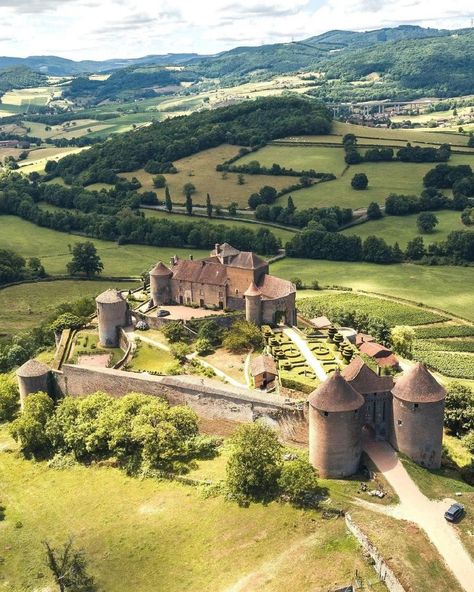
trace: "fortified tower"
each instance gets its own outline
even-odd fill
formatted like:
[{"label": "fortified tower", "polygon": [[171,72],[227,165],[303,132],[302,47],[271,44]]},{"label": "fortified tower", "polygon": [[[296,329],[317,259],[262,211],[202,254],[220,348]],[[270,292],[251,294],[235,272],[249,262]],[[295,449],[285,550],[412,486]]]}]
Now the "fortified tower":
[{"label": "fortified tower", "polygon": [[354,474],[359,468],[362,446],[362,408],[364,404],[364,399],[342,376],[337,369],[333,374],[322,383],[309,397],[309,456],[310,462],[323,478],[343,478]]},{"label": "fortified tower", "polygon": [[256,285],[253,280],[244,294],[245,300],[246,320],[253,323],[257,325],[261,325],[262,321],[262,293]]},{"label": "fortified tower", "polygon": [[417,363],[397,380],[393,389],[393,421],[391,439],[392,446],[397,450],[408,456],[420,465],[432,469],[440,468],[441,462],[444,410],[446,391],[435,379],[423,363]]},{"label": "fortified tower", "polygon": [[30,359],[17,369],[16,374],[19,388],[21,408],[23,408],[25,398],[30,394],[42,391],[48,393],[49,391],[49,378],[50,368],[46,365],[34,359]]},{"label": "fortified tower", "polygon": [[119,337],[118,328],[129,325],[129,315],[127,302],[122,296],[120,292],[114,289],[108,289],[96,298],[96,302],[100,344],[107,347],[117,347],[119,344]]},{"label": "fortified tower", "polygon": [[172,271],[160,261],[159,261],[153,269],[149,272],[150,282],[150,291],[151,297],[155,306],[158,306],[170,303],[171,299],[170,279],[172,276]]}]

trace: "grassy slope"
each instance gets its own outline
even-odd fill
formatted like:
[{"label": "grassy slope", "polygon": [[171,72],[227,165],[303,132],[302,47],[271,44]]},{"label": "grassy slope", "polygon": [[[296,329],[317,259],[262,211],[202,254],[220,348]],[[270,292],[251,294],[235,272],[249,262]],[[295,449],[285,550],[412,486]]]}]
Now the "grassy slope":
[{"label": "grassy slope", "polygon": [[[66,264],[72,259],[67,245],[91,239],[39,227],[14,216],[0,216],[0,248],[11,248],[25,257],[39,256],[48,273],[53,274],[66,273]],[[176,248],[162,248],[138,245],[128,245],[120,246],[112,242],[93,239],[104,266],[104,275],[118,276],[125,275],[138,275],[152,266],[160,259],[167,263],[173,254],[184,257],[188,256],[189,250]],[[199,251],[194,252],[196,257],[208,255],[207,251]]]},{"label": "grassy slope", "polygon": [[[193,197],[194,204],[206,204],[206,194],[209,193],[214,204],[227,205],[234,201],[238,202],[240,206],[247,207],[248,197],[265,185],[270,185],[278,189],[294,184],[298,180],[293,177],[279,177],[260,175],[245,175],[245,182],[242,186],[237,183],[237,173],[227,173],[227,178],[223,179],[221,173],[215,170],[216,165],[221,163],[237,154],[239,147],[224,144],[218,147],[203,151],[197,154],[175,161],[178,173],[173,175],[165,175],[169,187],[172,200],[178,203],[184,203],[183,186],[187,183],[193,183],[197,190]],[[152,181],[153,177],[142,169],[134,172],[122,174],[125,178],[137,177],[142,184],[142,190],[155,190],[160,197],[164,199],[164,189],[154,189]]]},{"label": "grassy slope", "polygon": [[438,307],[454,314],[462,316],[474,321],[474,310],[472,304],[472,285],[474,281],[474,267],[434,267],[403,264],[384,266],[374,264],[324,261],[314,261],[288,258],[270,265],[272,274],[289,279],[299,277],[308,284],[317,279],[321,285],[339,285],[408,299],[434,307]]},{"label": "grassy slope", "polygon": [[[115,469],[77,467],[61,471],[49,470],[45,464],[21,460],[13,454],[0,453],[0,466],[4,475],[0,487],[1,501],[6,507],[6,520],[0,524],[4,562],[0,581],[12,592],[28,592],[50,584],[43,562],[41,541],[46,538],[57,545],[73,533],[77,545],[84,549],[92,572],[103,590],[120,592],[132,589],[142,592],[161,590],[174,591],[221,591],[244,578],[242,590],[291,590],[327,589],[349,583],[357,570],[364,579],[374,577],[371,568],[364,562],[354,539],[347,534],[342,520],[322,521],[318,514],[296,510],[286,505],[272,504],[266,506],[255,504],[243,509],[221,498],[203,499],[195,488],[172,483],[128,478]],[[14,528],[17,522],[22,522],[22,528]]]},{"label": "grassy slope", "polygon": [[[65,280],[63,281],[45,282],[14,286],[0,290],[0,333],[12,333],[38,325],[61,303],[75,300],[85,296],[95,296],[114,285],[112,281],[93,281]],[[131,282],[117,282],[117,287],[124,289],[138,286]]]},{"label": "grassy slope", "polygon": [[397,240],[401,248],[405,248],[408,242],[417,236],[422,236],[425,245],[446,240],[447,236],[451,231],[458,230],[468,230],[470,229],[461,223],[460,212],[447,210],[434,212],[439,221],[439,223],[434,232],[430,234],[420,234],[416,224],[417,214],[402,217],[390,216],[386,216],[379,220],[370,221],[360,225],[354,226],[343,231],[344,234],[359,235],[363,240],[372,234],[381,237],[389,244],[394,244]]},{"label": "grassy slope", "polygon": [[[163,218],[168,218],[172,221],[188,222],[192,221],[205,222],[215,225],[220,225],[224,224],[226,226],[248,229],[257,232],[261,226],[253,223],[244,222],[232,220],[220,219],[211,218],[211,219],[199,217],[191,218],[184,214],[169,214],[166,212],[159,210],[152,210],[144,209],[145,216],[149,216]],[[281,228],[271,227],[263,226],[269,229],[273,234],[281,239],[283,245],[294,237],[295,232],[291,230],[285,230]]]}]

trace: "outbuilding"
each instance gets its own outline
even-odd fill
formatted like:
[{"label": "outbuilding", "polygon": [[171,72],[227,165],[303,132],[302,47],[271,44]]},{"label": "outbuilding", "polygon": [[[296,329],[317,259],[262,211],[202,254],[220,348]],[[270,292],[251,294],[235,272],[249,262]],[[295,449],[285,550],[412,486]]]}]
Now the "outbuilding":
[{"label": "outbuilding", "polygon": [[254,382],[255,388],[266,389],[270,389],[274,387],[276,378],[278,374],[275,362],[271,356],[267,355],[259,355],[252,361],[251,368],[251,372]]}]

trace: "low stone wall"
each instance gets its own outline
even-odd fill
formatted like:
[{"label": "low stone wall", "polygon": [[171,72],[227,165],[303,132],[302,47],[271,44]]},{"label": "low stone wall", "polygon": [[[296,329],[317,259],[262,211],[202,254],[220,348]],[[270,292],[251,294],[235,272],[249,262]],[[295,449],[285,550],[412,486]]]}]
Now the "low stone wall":
[{"label": "low stone wall", "polygon": [[145,373],[136,373],[107,368],[101,368],[64,364],[60,372],[54,372],[59,390],[65,395],[82,396],[98,391],[103,391],[119,398],[130,392],[140,392],[148,395],[164,397],[171,405],[188,405],[201,417],[209,419],[223,419],[246,423],[262,418],[277,429],[285,439],[301,442],[307,433],[304,411],[300,406],[276,395],[259,393],[248,389],[242,389],[216,381],[193,376],[156,376]]},{"label": "low stone wall", "polygon": [[346,525],[348,529],[355,537],[363,548],[364,552],[368,553],[374,562],[373,567],[390,592],[407,592],[399,581],[378,550],[370,541],[366,535],[362,531],[354,522],[349,514],[345,514],[345,519]]}]

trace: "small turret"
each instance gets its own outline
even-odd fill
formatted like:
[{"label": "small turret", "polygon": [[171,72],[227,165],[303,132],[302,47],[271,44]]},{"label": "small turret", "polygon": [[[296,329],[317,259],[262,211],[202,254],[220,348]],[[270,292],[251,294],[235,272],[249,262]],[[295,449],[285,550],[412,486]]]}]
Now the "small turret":
[{"label": "small turret", "polygon": [[261,303],[262,296],[261,292],[254,282],[252,281],[244,294],[245,299],[246,319],[249,322],[255,323],[257,325],[261,325],[262,321],[262,301]]},{"label": "small turret", "polygon": [[99,338],[100,344],[107,347],[117,347],[119,343],[119,339],[118,328],[129,325],[129,314],[127,302],[122,296],[120,292],[114,289],[109,289],[99,295],[96,299],[97,314],[98,318]]},{"label": "small turret", "polygon": [[23,407],[26,396],[41,391],[49,393],[49,382],[50,368],[46,365],[34,359],[30,359],[17,369],[16,373],[20,394],[21,409]]},{"label": "small turret", "polygon": [[150,290],[151,298],[155,306],[158,306],[169,303],[171,299],[171,294],[170,279],[173,273],[169,268],[160,261],[159,261],[149,274],[150,278]]}]

